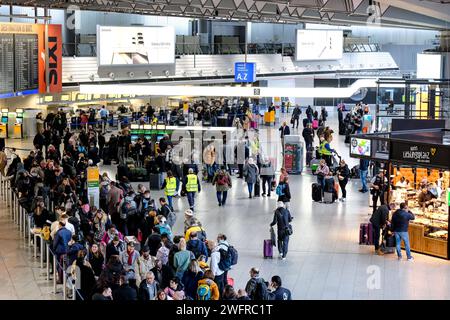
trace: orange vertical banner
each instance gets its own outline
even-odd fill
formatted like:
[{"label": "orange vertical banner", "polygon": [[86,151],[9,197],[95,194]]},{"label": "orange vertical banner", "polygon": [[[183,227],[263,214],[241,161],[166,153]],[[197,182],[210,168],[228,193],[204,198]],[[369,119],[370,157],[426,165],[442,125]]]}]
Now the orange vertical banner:
[{"label": "orange vertical banner", "polygon": [[47,54],[48,64],[48,71],[47,69],[49,84],[49,93],[57,93],[62,91],[62,38],[61,25],[50,24],[48,27],[48,32],[47,36],[48,44],[48,50]]}]

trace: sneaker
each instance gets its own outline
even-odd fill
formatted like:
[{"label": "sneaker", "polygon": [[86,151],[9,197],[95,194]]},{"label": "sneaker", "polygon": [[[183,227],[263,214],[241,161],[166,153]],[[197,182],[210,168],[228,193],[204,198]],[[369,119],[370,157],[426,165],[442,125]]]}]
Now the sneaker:
[{"label": "sneaker", "polygon": [[261,195],[264,197],[267,195],[264,193]]},{"label": "sneaker", "polygon": [[402,259],[402,257],[400,256],[398,256],[398,261],[401,261]]},{"label": "sneaker", "polygon": [[218,203],[218,206],[222,206],[222,204],[220,203]]},{"label": "sneaker", "polygon": [[280,252],[279,257],[281,260],[283,257],[283,256]]},{"label": "sneaker", "polygon": [[341,201],[344,202],[346,201],[346,198],[341,198]]},{"label": "sneaker", "polygon": [[377,255],[381,256],[384,255],[384,252],[380,249],[378,249],[377,253],[376,251]]},{"label": "sneaker", "polygon": [[285,261],[286,259],[286,257],[282,257],[282,261]]},{"label": "sneaker", "polygon": [[414,262],[414,258],[412,257],[408,258],[407,260],[412,262],[413,260]]}]

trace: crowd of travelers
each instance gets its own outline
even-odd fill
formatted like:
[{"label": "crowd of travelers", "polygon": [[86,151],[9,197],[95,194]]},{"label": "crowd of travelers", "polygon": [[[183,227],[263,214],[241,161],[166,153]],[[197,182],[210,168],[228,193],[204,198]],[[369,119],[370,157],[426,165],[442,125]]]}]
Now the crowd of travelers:
[{"label": "crowd of travelers", "polygon": [[[195,215],[194,194],[200,191],[201,182],[197,177],[199,171],[196,165],[186,164],[179,168],[163,156],[173,145],[168,136],[159,141],[160,160],[152,164],[167,175],[161,187],[166,196],[154,199],[150,190],[140,183],[135,189],[126,176],[110,177],[104,172],[99,177],[99,207],[90,205],[87,183],[87,170],[102,162],[114,160],[124,164],[130,156],[151,154],[153,145],[142,136],[137,143],[131,143],[129,131],[125,128],[117,135],[111,134],[107,142],[103,132],[90,125],[76,133],[70,129],[67,122],[61,121],[66,116],[61,110],[55,115],[48,115],[33,141],[35,149],[22,159],[13,151],[5,174],[23,207],[31,214],[35,230],[40,230],[43,239],[48,242],[57,262],[58,281],[62,282],[62,271],[67,269],[72,278],[77,279],[77,298],[87,300],[209,300],[292,299],[289,290],[285,289],[279,276],[274,276],[267,282],[261,277],[258,268],[251,268],[250,277],[245,289],[235,290],[233,278],[227,274],[238,261],[238,253],[225,234],[207,237],[206,228]],[[269,159],[259,154],[259,141],[244,137],[247,162],[237,168],[239,176],[247,182],[250,198],[255,186],[262,178],[264,197],[276,189],[275,172]],[[288,210],[290,197],[287,174],[284,170],[279,182],[284,192],[277,193],[279,202],[271,226],[278,226],[280,257],[286,259],[288,238],[286,229],[292,219]],[[215,185],[219,207],[226,205],[227,191],[233,186],[229,166],[218,167],[212,160],[206,172],[206,180]],[[178,217],[171,198],[182,194],[187,196],[190,209],[184,211],[184,231],[176,233],[173,228]]]}]

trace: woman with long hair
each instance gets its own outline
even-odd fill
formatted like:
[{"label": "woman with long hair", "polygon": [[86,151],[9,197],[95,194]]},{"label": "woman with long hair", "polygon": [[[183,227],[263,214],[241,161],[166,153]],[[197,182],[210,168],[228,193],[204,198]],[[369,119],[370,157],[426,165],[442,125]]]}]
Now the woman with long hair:
[{"label": "woman with long hair", "polygon": [[89,251],[88,260],[91,265],[92,268],[96,277],[99,277],[104,267],[104,257],[102,253],[100,251],[99,246],[97,243],[93,243]]}]

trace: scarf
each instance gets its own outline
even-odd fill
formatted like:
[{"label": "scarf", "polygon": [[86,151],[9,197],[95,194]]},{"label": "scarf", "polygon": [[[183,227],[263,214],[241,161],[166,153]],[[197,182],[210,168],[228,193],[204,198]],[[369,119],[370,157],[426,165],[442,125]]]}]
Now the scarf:
[{"label": "scarf", "polygon": [[131,265],[132,267],[133,259],[134,250],[130,251],[128,251],[128,259],[127,263],[130,267]]}]

